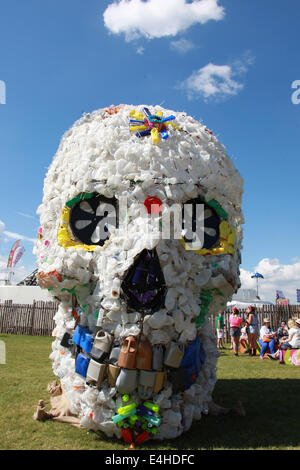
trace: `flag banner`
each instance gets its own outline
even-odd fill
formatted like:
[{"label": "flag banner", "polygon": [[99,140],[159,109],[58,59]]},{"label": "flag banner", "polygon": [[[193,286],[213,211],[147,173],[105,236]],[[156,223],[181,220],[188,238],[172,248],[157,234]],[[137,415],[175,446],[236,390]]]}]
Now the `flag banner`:
[{"label": "flag banner", "polygon": [[25,248],[22,246],[18,246],[14,253],[11,265],[11,267],[15,267],[18,262],[22,256],[25,251]]},{"label": "flag banner", "polygon": [[15,252],[18,247],[19,247],[21,240],[17,240],[12,247],[8,258],[7,268],[11,268],[12,267],[12,263]]},{"label": "flag banner", "polygon": [[300,289],[298,289],[296,290],[297,294],[297,302],[300,303]]},{"label": "flag banner", "polygon": [[276,305],[286,306],[289,305],[289,299],[288,299],[282,298],[284,299],[277,299],[276,301]]},{"label": "flag banner", "polygon": [[276,299],[285,299],[285,297],[282,291],[276,290]]}]

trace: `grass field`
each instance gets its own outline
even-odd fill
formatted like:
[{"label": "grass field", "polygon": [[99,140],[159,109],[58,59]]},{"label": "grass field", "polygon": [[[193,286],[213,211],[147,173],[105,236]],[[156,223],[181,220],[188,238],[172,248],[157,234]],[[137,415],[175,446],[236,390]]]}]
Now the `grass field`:
[{"label": "grass field", "polygon": [[[218,363],[218,380],[214,393],[216,403],[226,406],[232,406],[237,400],[241,400],[246,411],[246,417],[229,415],[220,417],[204,416],[200,421],[195,423],[189,431],[176,440],[160,442],[151,440],[144,444],[141,449],[191,450],[200,449],[213,450],[244,449],[300,449],[300,367],[279,365],[277,361],[263,360],[242,355],[234,357],[228,349],[222,353]],[[69,425],[51,421],[39,422],[32,420],[39,399],[43,399],[48,411],[50,403],[50,396],[46,390],[48,383],[54,380],[49,355],[51,351],[52,338],[10,335],[0,335],[0,341],[4,341],[6,348],[6,364],[0,364],[0,449],[34,450],[94,450],[127,450],[129,446],[116,439],[108,439],[103,434],[73,427]]]}]

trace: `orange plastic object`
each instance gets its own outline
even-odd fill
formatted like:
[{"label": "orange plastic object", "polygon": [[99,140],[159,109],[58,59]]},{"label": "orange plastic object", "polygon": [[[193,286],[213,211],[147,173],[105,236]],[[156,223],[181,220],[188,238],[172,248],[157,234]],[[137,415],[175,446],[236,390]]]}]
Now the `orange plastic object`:
[{"label": "orange plastic object", "polygon": [[78,320],[79,318],[80,320],[80,316],[74,308],[72,311],[73,312],[71,312],[73,317]]},{"label": "orange plastic object", "polygon": [[152,346],[149,340],[144,336],[142,336],[139,342],[137,350],[136,361],[136,367],[137,369],[146,370],[151,370],[152,364]]},{"label": "orange plastic object", "polygon": [[105,112],[110,115],[116,114],[120,111],[121,107],[122,106],[111,106],[107,108],[106,107]]},{"label": "orange plastic object", "polygon": [[37,276],[37,281],[40,287],[45,288],[50,288],[56,286],[58,282],[62,282],[63,280],[61,275],[55,270],[48,273],[40,272],[39,272]]},{"label": "orange plastic object", "polygon": [[137,342],[135,337],[131,336],[128,336],[124,341],[122,345],[118,360],[118,366],[122,368],[129,369],[135,369],[136,367]]},{"label": "orange plastic object", "polygon": [[122,429],[122,434],[123,440],[127,443],[132,443],[133,437],[132,439],[132,435],[130,429],[126,428],[128,429]]}]

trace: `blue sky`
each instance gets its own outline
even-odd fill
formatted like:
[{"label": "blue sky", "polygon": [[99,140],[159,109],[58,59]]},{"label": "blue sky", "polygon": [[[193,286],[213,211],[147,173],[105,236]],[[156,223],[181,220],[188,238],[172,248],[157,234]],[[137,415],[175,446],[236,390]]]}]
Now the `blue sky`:
[{"label": "blue sky", "polygon": [[221,140],[245,181],[243,208],[245,217],[242,265],[243,287],[252,287],[251,273],[259,269],[266,278],[260,283],[262,296],[274,301],[275,289],[281,289],[295,303],[295,289],[300,287],[299,220],[299,175],[300,105],[292,103],[292,82],[300,80],[299,43],[299,26],[300,4],[298,0],[241,0],[167,0],[161,1],[65,0],[25,1],[9,0],[0,2],[0,84],[6,84],[5,105],[0,101],[0,142],[1,176],[0,220],[4,225],[0,245],[0,261],[3,266],[16,236],[21,234],[26,251],[19,264],[18,277],[35,268],[35,259],[31,252],[39,224],[35,211],[42,200],[43,180],[63,133],[84,113],[113,104],[160,104],[171,109],[184,111],[205,123]]}]

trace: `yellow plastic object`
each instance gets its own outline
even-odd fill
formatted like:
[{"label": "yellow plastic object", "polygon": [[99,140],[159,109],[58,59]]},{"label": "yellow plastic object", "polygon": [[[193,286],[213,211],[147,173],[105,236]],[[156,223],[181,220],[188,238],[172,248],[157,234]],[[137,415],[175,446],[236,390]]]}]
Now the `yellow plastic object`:
[{"label": "yellow plastic object", "polygon": [[222,221],[219,226],[219,230],[220,236],[222,239],[227,239],[230,233],[231,229],[230,225],[226,221]]},{"label": "yellow plastic object", "polygon": [[137,404],[138,403],[133,403],[129,405],[127,405],[125,406],[120,408],[117,410],[120,415],[122,415],[126,414],[136,408]]},{"label": "yellow plastic object", "polygon": [[97,245],[87,245],[78,241],[72,240],[68,226],[70,217],[70,211],[68,207],[63,207],[61,214],[61,218],[57,236],[58,244],[66,249],[71,248],[79,249],[83,249],[86,251],[94,251],[97,247]]},{"label": "yellow plastic object", "polygon": [[230,254],[234,254],[235,250],[234,248],[236,237],[236,231],[230,226],[228,222],[222,221],[219,226],[220,240],[220,246],[209,249],[192,250],[186,243],[182,237],[180,240],[181,243],[186,250],[189,250],[201,255],[215,255]]},{"label": "yellow plastic object", "polygon": [[132,126],[130,127],[130,131],[138,131],[147,130],[148,128],[147,126],[143,125],[139,125],[137,126]]},{"label": "yellow plastic object", "polygon": [[153,143],[158,144],[160,141],[158,130],[158,129],[154,127],[154,128],[151,129],[151,134]]},{"label": "yellow plastic object", "polygon": [[137,120],[144,121],[145,117],[144,114],[137,112],[139,111],[133,110],[129,112],[130,116]]},{"label": "yellow plastic object", "polygon": [[181,130],[179,126],[172,122],[170,122],[165,124],[170,125],[175,129],[180,130]]}]

